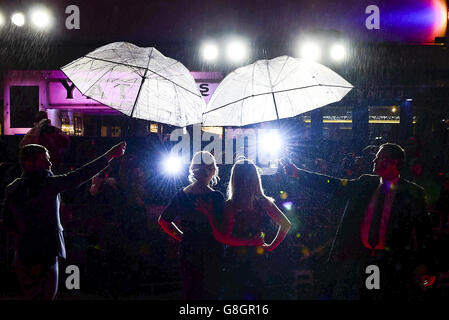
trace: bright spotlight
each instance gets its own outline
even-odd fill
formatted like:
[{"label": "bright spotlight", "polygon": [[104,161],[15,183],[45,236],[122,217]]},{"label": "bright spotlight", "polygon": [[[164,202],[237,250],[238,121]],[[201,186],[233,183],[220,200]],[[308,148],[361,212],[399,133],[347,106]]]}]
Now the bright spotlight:
[{"label": "bright spotlight", "polygon": [[218,46],[214,43],[207,43],[202,46],[202,54],[203,58],[207,61],[215,61],[217,58],[219,53]]},{"label": "bright spotlight", "polygon": [[32,10],[31,15],[31,20],[34,26],[39,29],[43,29],[49,27],[51,23],[51,14],[47,9],[43,8],[36,8]]},{"label": "bright spotlight", "polygon": [[233,40],[233,41],[229,43],[226,49],[226,53],[227,57],[231,62],[236,63],[244,61],[248,56],[248,51],[246,45],[243,41]]},{"label": "bright spotlight", "polygon": [[315,60],[316,61],[320,59],[321,55],[321,50],[319,44],[312,42],[307,42],[301,46],[300,53],[301,57],[305,59],[311,60]]},{"label": "bright spotlight", "polygon": [[180,173],[181,170],[183,166],[183,163],[182,158],[174,154],[170,154],[169,156],[164,159],[162,164],[163,166],[163,170],[166,174],[174,176]]},{"label": "bright spotlight", "polygon": [[259,148],[262,148],[263,153],[268,153],[273,155],[277,155],[280,151],[282,146],[282,140],[280,135],[278,131],[276,130],[268,130],[270,131],[265,131],[260,134],[259,137]]},{"label": "bright spotlight", "polygon": [[4,25],[5,24],[5,20],[3,15],[0,13],[0,27]]},{"label": "bright spotlight", "polygon": [[23,13],[17,12],[12,15],[11,18],[12,23],[16,25],[17,26],[22,27],[25,23],[25,15],[24,17]]},{"label": "bright spotlight", "polygon": [[346,54],[346,50],[344,46],[341,44],[335,44],[331,47],[330,52],[330,54],[331,58],[335,61],[341,61],[345,58]]}]

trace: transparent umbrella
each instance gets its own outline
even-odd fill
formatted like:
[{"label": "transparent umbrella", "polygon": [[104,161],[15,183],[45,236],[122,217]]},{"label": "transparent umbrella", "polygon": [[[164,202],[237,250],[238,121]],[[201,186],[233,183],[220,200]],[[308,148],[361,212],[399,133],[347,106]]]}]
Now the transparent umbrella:
[{"label": "transparent umbrella", "polygon": [[141,119],[163,123],[181,127],[201,122],[201,117],[205,107],[205,103],[192,76],[187,68],[181,63],[171,58],[166,57],[153,47],[143,48],[124,42],[116,42],[101,47],[66,65],[61,69],[79,90],[86,96],[115,109],[128,116]]},{"label": "transparent umbrella", "polygon": [[316,62],[287,56],[283,56],[268,60],[259,60],[252,64],[237,69],[224,78],[211,97],[203,115],[203,126],[242,126],[255,123],[291,117],[341,100],[353,87],[352,85],[332,70]]}]

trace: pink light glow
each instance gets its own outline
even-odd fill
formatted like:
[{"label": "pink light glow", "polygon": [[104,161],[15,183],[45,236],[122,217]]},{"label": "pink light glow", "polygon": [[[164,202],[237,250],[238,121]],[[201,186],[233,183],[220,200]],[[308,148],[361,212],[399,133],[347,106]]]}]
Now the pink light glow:
[{"label": "pink light glow", "polygon": [[[106,114],[119,114],[119,112],[107,106],[85,96],[76,88],[71,91],[72,97],[68,94],[68,90],[61,81],[65,81],[66,85],[70,86],[73,84],[67,78],[63,72],[59,70],[44,70],[40,71],[8,71],[4,79],[4,100],[5,104],[4,113],[4,131],[5,135],[24,134],[31,128],[11,128],[9,115],[10,109],[10,86],[39,86],[39,110],[47,110],[49,117],[54,125],[58,126],[59,121],[58,110],[78,110],[85,113]],[[207,103],[223,76],[221,72],[191,72],[206,103]],[[132,92],[128,92],[105,82],[95,89],[97,95],[103,92],[105,96],[111,99],[115,96],[125,94],[133,97]]]},{"label": "pink light glow", "polygon": [[432,40],[436,37],[441,37],[445,36],[448,20],[448,9],[446,4],[444,0],[432,0],[432,7],[434,8],[434,12],[435,22],[432,29]]}]

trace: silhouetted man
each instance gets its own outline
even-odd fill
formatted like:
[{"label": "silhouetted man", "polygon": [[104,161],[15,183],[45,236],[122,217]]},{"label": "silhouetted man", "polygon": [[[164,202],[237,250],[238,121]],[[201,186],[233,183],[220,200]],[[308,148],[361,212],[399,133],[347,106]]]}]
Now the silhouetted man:
[{"label": "silhouetted man", "polygon": [[58,275],[58,258],[65,258],[66,254],[62,228],[59,213],[60,197],[59,193],[65,190],[77,187],[87,181],[106,168],[111,160],[124,154],[127,143],[123,142],[114,146],[102,156],[78,169],[62,175],[53,175],[51,168],[52,164],[48,150],[41,145],[35,144],[26,145],[21,148],[19,157],[23,172],[22,176],[8,185],[6,191],[3,218],[3,223],[6,230],[14,235],[15,241],[15,258],[14,265],[18,278],[26,299],[54,299],[57,293]]},{"label": "silhouetted man", "polygon": [[[332,192],[343,201],[343,211],[330,253],[329,260],[335,273],[333,297],[337,299],[413,299],[419,291],[418,280],[434,266],[431,249],[432,233],[430,218],[425,210],[426,206],[423,188],[400,177],[400,171],[405,161],[405,152],[398,144],[386,143],[381,146],[373,162],[373,175],[365,174],[356,179],[346,180],[310,172],[289,164],[284,167],[287,174],[298,179],[306,186]],[[375,266],[376,270],[367,266]]]},{"label": "silhouetted man", "polygon": [[22,147],[28,144],[39,144],[43,146],[48,150],[51,157],[54,169],[57,169],[62,161],[64,152],[70,147],[70,138],[60,129],[52,125],[45,111],[39,111],[34,120],[33,128],[29,130],[20,143],[18,147]]}]

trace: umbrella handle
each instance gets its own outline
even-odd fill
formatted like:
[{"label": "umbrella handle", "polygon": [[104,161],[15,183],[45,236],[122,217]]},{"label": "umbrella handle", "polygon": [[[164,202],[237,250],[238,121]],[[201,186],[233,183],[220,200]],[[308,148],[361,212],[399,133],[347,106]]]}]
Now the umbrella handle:
[{"label": "umbrella handle", "polygon": [[274,92],[272,92],[273,101],[275,108],[276,115],[277,119],[278,128],[280,131],[280,119],[279,117],[277,105],[275,97]]}]

